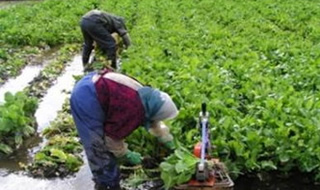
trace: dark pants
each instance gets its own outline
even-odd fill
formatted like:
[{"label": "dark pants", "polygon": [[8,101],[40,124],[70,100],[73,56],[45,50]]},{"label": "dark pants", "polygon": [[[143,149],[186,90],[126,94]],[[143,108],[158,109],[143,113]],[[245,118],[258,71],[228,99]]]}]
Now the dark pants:
[{"label": "dark pants", "polygon": [[111,60],[112,65],[115,69],[116,65],[116,43],[114,39],[110,33],[103,25],[103,24],[98,21],[89,19],[82,19],[80,25],[84,40],[82,59],[84,66],[88,63],[90,55],[92,51],[93,47],[93,41],[95,41],[98,45],[99,49],[105,54],[108,60]]},{"label": "dark pants", "polygon": [[94,84],[92,81],[92,77],[95,73],[90,73],[80,80],[75,86],[72,92],[70,101],[72,114],[73,118],[75,122],[80,139],[86,153],[90,168],[94,178],[94,181],[98,184],[107,187],[107,186],[111,187],[119,185],[120,177],[120,172],[116,162],[116,159],[113,154],[108,151],[104,143],[104,128],[105,114],[102,109],[98,101]]}]

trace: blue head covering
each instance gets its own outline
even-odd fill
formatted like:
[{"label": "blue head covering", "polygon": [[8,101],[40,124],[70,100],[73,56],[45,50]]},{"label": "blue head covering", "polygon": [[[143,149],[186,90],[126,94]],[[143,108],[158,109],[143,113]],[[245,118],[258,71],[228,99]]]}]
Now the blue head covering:
[{"label": "blue head covering", "polygon": [[149,129],[151,125],[152,121],[151,118],[155,116],[156,114],[160,109],[164,103],[164,101],[161,97],[161,94],[159,90],[151,88],[152,87],[143,87],[138,90],[138,92],[145,110],[145,122],[144,127],[147,129]]},{"label": "blue head covering", "polygon": [[139,89],[138,88],[138,92],[143,105],[145,110],[145,121],[144,126],[148,131],[150,127],[152,122],[156,121],[160,121],[168,119],[171,119],[177,116],[178,112],[176,105],[175,105],[170,96],[166,93],[150,87],[143,87]]}]

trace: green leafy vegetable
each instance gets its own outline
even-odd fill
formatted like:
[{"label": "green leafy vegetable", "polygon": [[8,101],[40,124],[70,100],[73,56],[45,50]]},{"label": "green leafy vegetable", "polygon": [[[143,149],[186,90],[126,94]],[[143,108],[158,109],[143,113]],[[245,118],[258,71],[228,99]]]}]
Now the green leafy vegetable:
[{"label": "green leafy vegetable", "polygon": [[174,154],[170,155],[169,157],[165,159],[165,161],[160,164],[161,172],[161,178],[164,182],[165,188],[168,189],[176,185],[178,185],[186,182],[191,179],[192,175],[195,174],[196,168],[197,163],[199,162],[199,158],[196,157],[190,153],[187,149],[180,147],[179,149],[175,150]]}]

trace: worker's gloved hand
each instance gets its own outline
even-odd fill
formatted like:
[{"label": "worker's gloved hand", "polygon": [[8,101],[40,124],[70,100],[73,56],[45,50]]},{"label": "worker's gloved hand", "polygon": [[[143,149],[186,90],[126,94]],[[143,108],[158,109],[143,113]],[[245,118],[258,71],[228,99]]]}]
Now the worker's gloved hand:
[{"label": "worker's gloved hand", "polygon": [[173,141],[173,136],[169,133],[168,135],[160,137],[158,137],[158,141],[162,144],[165,145],[163,146],[169,150],[173,151],[175,149],[175,145]]},{"label": "worker's gloved hand", "polygon": [[167,141],[169,142],[165,142],[164,145],[166,148],[172,151],[175,149],[175,145],[173,141]]},{"label": "worker's gloved hand", "polygon": [[126,34],[122,37],[124,44],[124,48],[127,49],[128,49],[128,48],[131,44],[131,40],[129,34],[128,33]]},{"label": "worker's gloved hand", "polygon": [[126,160],[131,164],[133,165],[137,165],[141,164],[142,160],[141,154],[133,151],[128,150],[126,154],[125,155]]}]

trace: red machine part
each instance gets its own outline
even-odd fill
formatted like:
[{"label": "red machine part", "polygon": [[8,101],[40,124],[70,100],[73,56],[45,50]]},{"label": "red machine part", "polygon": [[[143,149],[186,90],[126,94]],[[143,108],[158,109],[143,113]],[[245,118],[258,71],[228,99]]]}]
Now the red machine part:
[{"label": "red machine part", "polygon": [[215,165],[215,170],[210,172],[209,178],[205,181],[201,182],[193,178],[188,182],[184,184],[174,187],[175,190],[233,190],[234,183],[233,182],[229,176],[223,164],[218,160],[220,159],[211,159],[207,161],[210,162]]},{"label": "red machine part", "polygon": [[193,153],[196,157],[201,158],[201,151],[202,143],[200,142],[198,142],[194,147]]}]

